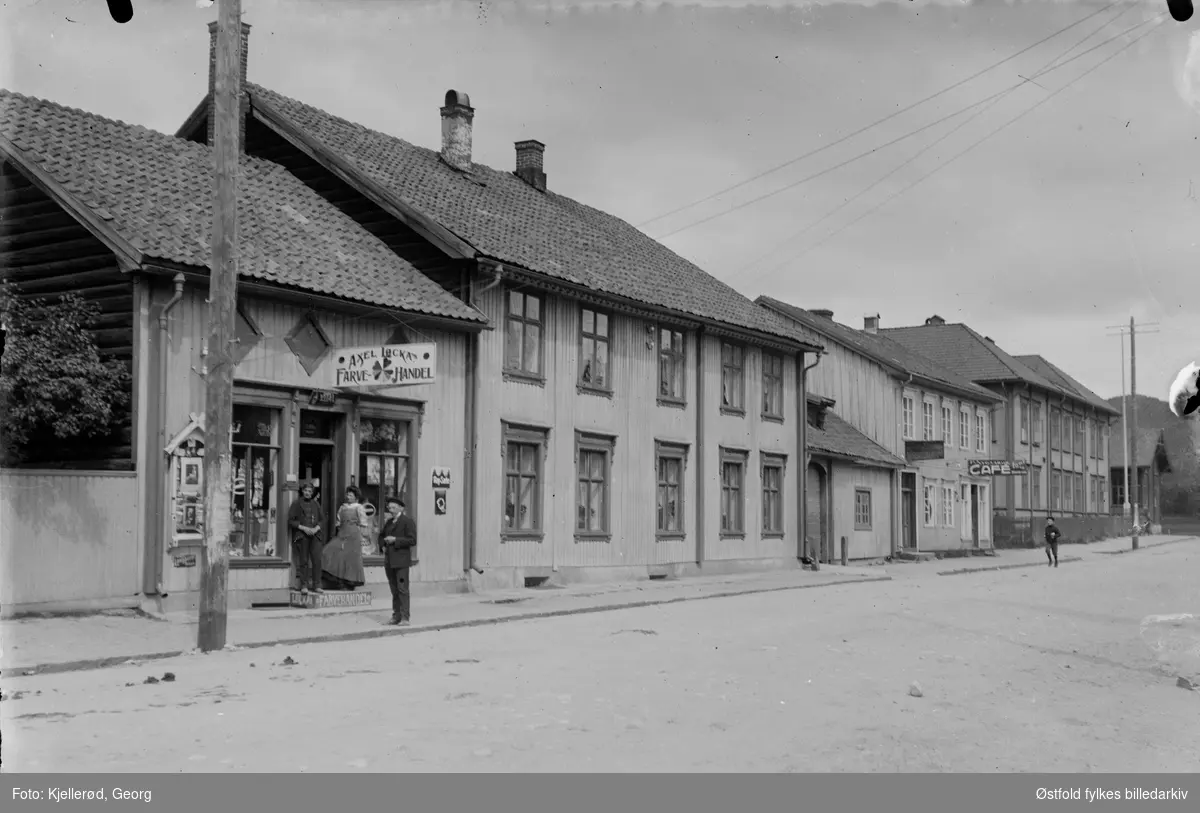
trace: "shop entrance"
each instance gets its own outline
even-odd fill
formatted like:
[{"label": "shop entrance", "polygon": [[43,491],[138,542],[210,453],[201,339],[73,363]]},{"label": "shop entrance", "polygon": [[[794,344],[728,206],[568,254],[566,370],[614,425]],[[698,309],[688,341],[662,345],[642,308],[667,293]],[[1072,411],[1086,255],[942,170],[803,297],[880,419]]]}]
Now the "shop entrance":
[{"label": "shop entrance", "polygon": [[336,510],[339,503],[340,485],[335,474],[335,443],[337,424],[341,415],[306,410],[301,412],[299,437],[298,468],[299,484],[312,483],[316,492],[315,497],[320,504],[325,517],[324,536],[325,542],[332,538]]}]

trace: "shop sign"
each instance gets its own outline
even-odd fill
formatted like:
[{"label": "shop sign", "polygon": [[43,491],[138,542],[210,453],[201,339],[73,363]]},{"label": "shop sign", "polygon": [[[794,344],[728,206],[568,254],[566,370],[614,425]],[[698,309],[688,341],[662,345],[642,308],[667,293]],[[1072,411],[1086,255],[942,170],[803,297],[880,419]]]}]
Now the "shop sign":
[{"label": "shop sign", "polygon": [[436,358],[436,344],[394,344],[344,348],[338,351],[334,358],[335,386],[339,388],[382,388],[431,383],[435,382]]},{"label": "shop sign", "polygon": [[446,491],[443,489],[437,489],[434,493],[434,507],[436,515],[445,515],[447,512],[447,500]]},{"label": "shop sign", "polygon": [[1019,476],[1028,473],[1028,464],[1024,461],[986,460],[970,460],[968,464],[968,472],[970,476],[978,477],[997,476]]},{"label": "shop sign", "polygon": [[435,489],[448,489],[451,484],[451,473],[449,467],[435,467],[432,471],[432,487]]}]

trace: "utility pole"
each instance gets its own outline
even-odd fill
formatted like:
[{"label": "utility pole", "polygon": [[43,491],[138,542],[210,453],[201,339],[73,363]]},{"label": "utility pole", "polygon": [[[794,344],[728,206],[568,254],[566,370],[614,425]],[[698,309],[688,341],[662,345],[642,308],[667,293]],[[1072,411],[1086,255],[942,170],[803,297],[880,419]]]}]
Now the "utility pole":
[{"label": "utility pole", "polygon": [[229,540],[232,527],[231,505],[233,380],[232,343],[235,338],[237,283],[237,179],[241,146],[239,142],[241,37],[241,0],[217,0],[218,13],[215,61],[215,88],[211,114],[214,118],[213,152],[215,165],[214,219],[209,301],[210,336],[206,362],[206,445],[204,460],[204,547],[202,551],[198,646],[203,653],[223,649],[226,643]]},{"label": "utility pole", "polygon": [[[1138,447],[1136,388],[1136,337],[1137,325],[1131,315],[1128,328],[1130,340],[1130,377],[1129,416],[1126,421],[1125,397],[1123,393],[1122,402],[1123,420],[1126,440],[1125,453],[1126,507],[1132,502],[1132,550],[1139,550],[1140,476],[1137,463]],[[1110,328],[1116,329],[1122,337],[1122,377],[1124,382],[1123,338],[1125,326]],[[1146,329],[1157,325],[1157,323],[1142,324],[1144,333],[1152,333],[1158,331]],[[1129,473],[1131,468],[1133,473],[1131,478]]]}]

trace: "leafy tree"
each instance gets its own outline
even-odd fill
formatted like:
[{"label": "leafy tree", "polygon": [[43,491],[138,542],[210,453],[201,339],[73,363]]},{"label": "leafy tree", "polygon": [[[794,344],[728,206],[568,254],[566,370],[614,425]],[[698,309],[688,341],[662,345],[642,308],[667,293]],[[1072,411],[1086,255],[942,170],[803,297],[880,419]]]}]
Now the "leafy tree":
[{"label": "leafy tree", "polygon": [[5,330],[4,352],[0,365],[0,428],[5,462],[18,463],[28,458],[32,450],[42,444],[110,436],[124,417],[128,401],[129,374],[125,364],[118,360],[103,361],[91,330],[102,315],[98,306],[73,293],[63,295],[57,303],[20,297],[13,286],[0,287],[0,310]]}]

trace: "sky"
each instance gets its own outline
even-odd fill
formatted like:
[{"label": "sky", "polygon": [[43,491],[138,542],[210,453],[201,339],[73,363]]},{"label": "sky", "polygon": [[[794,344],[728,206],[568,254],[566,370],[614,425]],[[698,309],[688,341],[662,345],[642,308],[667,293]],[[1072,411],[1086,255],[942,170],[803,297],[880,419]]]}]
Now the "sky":
[{"label": "sky", "polygon": [[[921,323],[930,315],[968,324],[1012,354],[1041,354],[1105,398],[1122,393],[1121,341],[1109,328],[1136,320],[1159,325],[1138,341],[1138,392],[1164,398],[1177,371],[1200,356],[1200,322],[1188,308],[1200,290],[1200,16],[1179,24],[1166,15],[1166,0],[828,0],[824,2],[487,2],[403,0],[243,0],[244,21],[250,23],[249,80],[425,147],[440,146],[440,106],[447,88],[468,92],[474,109],[474,160],[503,170],[515,167],[513,142],[534,137],[544,143],[549,188],[624,218],[750,298],[764,294],[807,308],[829,308],[838,321],[861,329],[864,315],[879,313],[884,328]],[[210,4],[193,0],[133,0],[134,20],[116,25],[101,0],[8,0],[0,6],[0,86],[172,134],[206,93]]]}]

